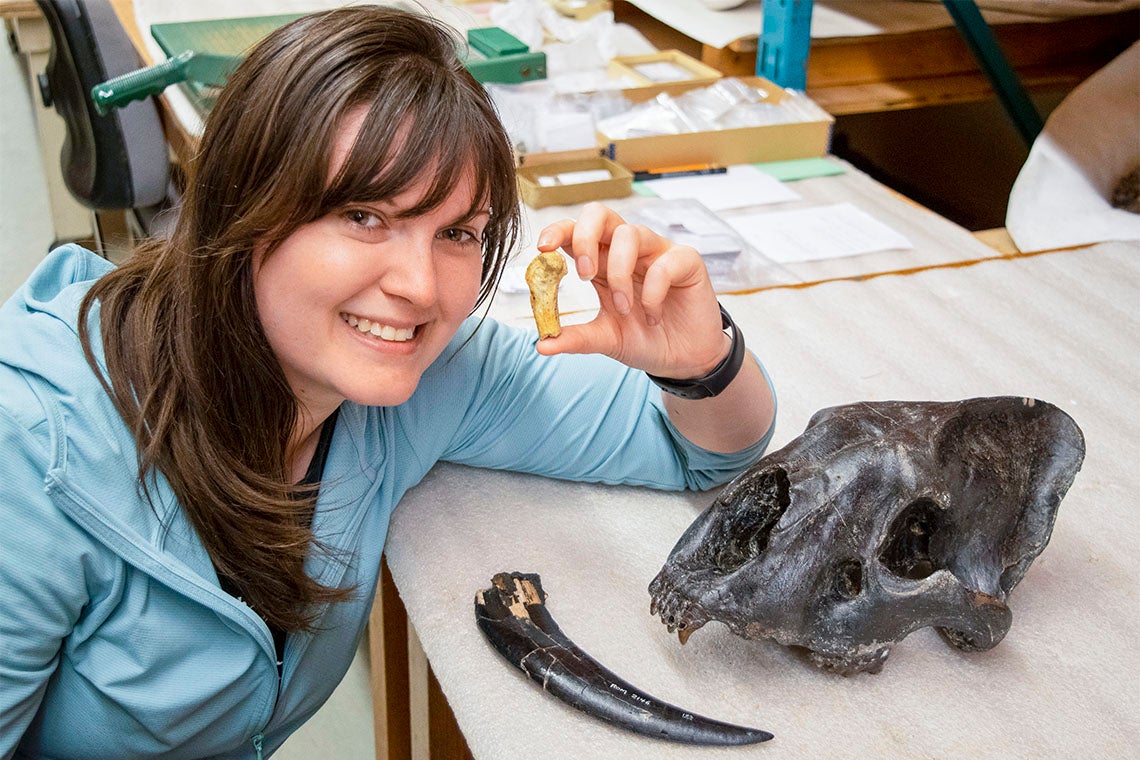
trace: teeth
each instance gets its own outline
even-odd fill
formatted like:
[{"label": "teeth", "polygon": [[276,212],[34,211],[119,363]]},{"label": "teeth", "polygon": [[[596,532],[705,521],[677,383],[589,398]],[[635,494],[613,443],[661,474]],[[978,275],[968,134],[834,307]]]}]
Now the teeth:
[{"label": "teeth", "polygon": [[708,619],[703,609],[686,597],[678,593],[665,581],[659,577],[651,585],[651,595],[650,614],[658,614],[670,633],[676,632],[681,644],[685,644],[694,631],[702,627]]},{"label": "teeth", "polygon": [[415,334],[415,327],[402,329],[376,322],[347,313],[342,313],[341,317],[348,324],[362,333],[367,333],[386,341],[399,342],[404,342],[412,339]]}]

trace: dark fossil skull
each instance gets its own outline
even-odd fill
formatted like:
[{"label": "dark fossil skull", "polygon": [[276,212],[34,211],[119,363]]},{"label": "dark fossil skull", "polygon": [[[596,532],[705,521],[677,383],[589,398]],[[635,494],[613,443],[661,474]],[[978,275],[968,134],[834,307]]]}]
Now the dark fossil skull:
[{"label": "dark fossil skull", "polygon": [[684,642],[692,632],[710,620],[721,621],[737,634],[805,648],[816,665],[845,674],[879,670],[894,644],[918,628],[935,626],[953,646],[966,651],[991,649],[1003,638],[1012,623],[1007,597],[1048,542],[1059,505],[1082,463],[1085,447],[1081,431],[1068,415],[1046,402],[1000,396],[953,402],[873,402],[824,409],[813,416],[803,434],[779,451],[769,454],[724,488],[712,505],[689,527],[650,586],[652,609]]}]

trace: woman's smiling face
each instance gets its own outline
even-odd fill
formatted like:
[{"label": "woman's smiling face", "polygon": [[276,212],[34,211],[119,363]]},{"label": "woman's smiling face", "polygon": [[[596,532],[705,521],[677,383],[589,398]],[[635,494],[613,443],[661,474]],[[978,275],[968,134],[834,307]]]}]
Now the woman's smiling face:
[{"label": "woman's smiling face", "polygon": [[[272,254],[254,253],[254,292],[263,329],[298,402],[319,420],[346,399],[366,405],[397,405],[411,397],[424,371],[442,352],[478,299],[483,263],[482,235],[489,218],[488,208],[479,206],[472,216],[474,183],[468,170],[443,203],[421,215],[406,215],[430,189],[431,175],[413,183],[407,190],[389,200],[349,205],[294,230]],[[334,176],[351,149],[367,109],[349,111],[337,133],[330,175]]]}]

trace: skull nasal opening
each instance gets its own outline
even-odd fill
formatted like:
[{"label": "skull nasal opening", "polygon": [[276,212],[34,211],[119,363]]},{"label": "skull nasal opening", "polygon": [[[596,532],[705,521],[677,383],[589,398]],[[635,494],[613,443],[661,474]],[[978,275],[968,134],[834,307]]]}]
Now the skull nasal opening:
[{"label": "skull nasal opening", "polygon": [[730,504],[726,505],[728,514],[720,526],[719,540],[714,540],[712,544],[720,547],[714,558],[715,568],[722,573],[730,573],[759,556],[767,546],[772,531],[790,504],[789,483],[787,472],[780,467],[756,475],[737,489]]},{"label": "skull nasal opening", "polygon": [[944,564],[931,547],[937,545],[936,539],[945,526],[945,513],[936,502],[928,498],[919,498],[912,502],[897,515],[888,530],[878,559],[881,564],[894,575],[913,580],[918,580],[927,577]]}]

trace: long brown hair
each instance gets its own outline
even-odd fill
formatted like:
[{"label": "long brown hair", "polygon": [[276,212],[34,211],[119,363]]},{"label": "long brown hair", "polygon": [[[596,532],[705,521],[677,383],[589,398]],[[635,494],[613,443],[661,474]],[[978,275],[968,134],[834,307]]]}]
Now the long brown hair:
[{"label": "long brown hair", "polygon": [[[80,337],[89,363],[99,372],[86,323],[97,300],[107,373],[100,378],[138,442],[138,481],[146,494],[156,472],[165,477],[218,569],[269,624],[291,630],[310,629],[321,603],[345,600],[353,589],[323,587],[303,571],[308,551],[322,551],[302,515],[311,510],[316,495],[298,500],[286,474],[287,446],[300,410],[259,321],[253,289],[252,252],[257,243],[271,253],[293,230],[351,203],[392,198],[430,171],[430,188],[419,207],[424,212],[443,202],[467,170],[475,173],[475,204],[490,202],[491,216],[484,234],[480,305],[491,295],[518,234],[519,216],[511,145],[483,88],[462,68],[453,31],[429,18],[392,8],[356,6],[310,15],[282,27],[257,45],[230,77],[207,122],[174,232],[168,240],[145,243],[120,267],[97,281],[82,303]],[[344,113],[363,105],[369,113],[340,172],[329,180],[331,149]]]}]

